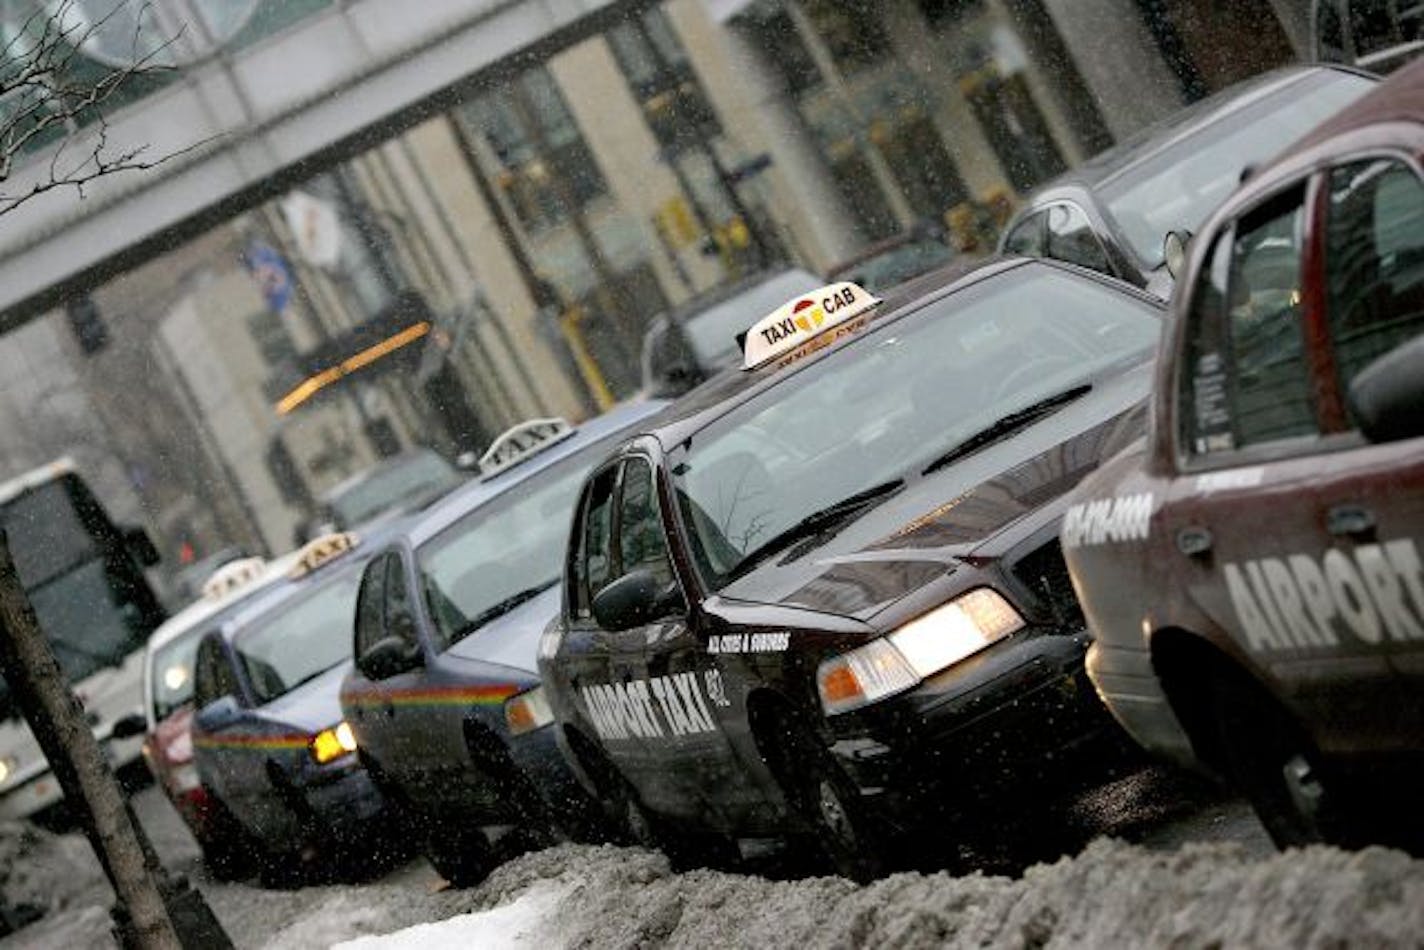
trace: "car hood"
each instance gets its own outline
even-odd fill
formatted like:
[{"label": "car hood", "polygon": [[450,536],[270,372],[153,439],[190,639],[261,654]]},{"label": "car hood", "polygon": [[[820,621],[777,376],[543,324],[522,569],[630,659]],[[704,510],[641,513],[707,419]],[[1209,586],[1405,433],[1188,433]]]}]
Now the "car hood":
[{"label": "car hood", "polygon": [[1054,505],[1102,462],[1139,436],[1145,423],[1145,401],[1150,385],[1150,368],[1144,364],[1112,380],[1096,384],[1093,391],[1016,434],[968,456],[927,477],[913,478],[903,490],[846,524],[809,551],[796,545],[720,590],[723,597],[749,602],[792,606],[866,620],[898,600],[937,579],[963,561],[996,557],[993,541],[1036,512],[1049,511],[1058,518],[1062,505]]},{"label": "car hood", "polygon": [[314,734],[339,722],[343,717],[339,696],[342,680],[352,668],[350,661],[341,663],[312,680],[254,711],[257,717]]},{"label": "car hood", "polygon": [[459,658],[499,664],[533,673],[536,669],[537,650],[542,633],[549,622],[559,613],[561,600],[561,587],[556,583],[537,596],[509,612],[493,620],[452,646],[446,653]]}]

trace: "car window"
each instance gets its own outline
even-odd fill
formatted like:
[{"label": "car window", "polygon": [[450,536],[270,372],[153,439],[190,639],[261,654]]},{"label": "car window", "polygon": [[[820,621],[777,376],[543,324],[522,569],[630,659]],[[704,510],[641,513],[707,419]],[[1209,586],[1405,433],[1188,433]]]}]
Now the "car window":
[{"label": "car window", "polygon": [[384,608],[387,577],[386,561],[394,555],[387,554],[369,563],[364,571],[358,596],[355,629],[355,651],[358,656],[363,655],[385,636]]},{"label": "car window", "polygon": [[270,702],[335,667],[352,655],[352,631],[355,618],[359,576],[354,570],[347,570],[303,589],[267,610],[260,616],[246,621],[232,641],[232,648],[259,703]]},{"label": "car window", "polygon": [[237,682],[218,638],[209,637],[200,645],[195,665],[194,699],[195,707],[199,709],[224,696],[231,695],[240,698]]},{"label": "car window", "polygon": [[1069,203],[1060,203],[1049,208],[1047,212],[1047,256],[1060,260],[1103,272],[1111,272],[1111,267],[1106,254],[1085,212],[1079,206]]},{"label": "car window", "polygon": [[621,574],[645,567],[663,584],[672,579],[671,564],[654,487],[653,472],[648,462],[640,458],[632,458],[625,463],[622,480],[618,538]]},{"label": "car window", "polygon": [[591,616],[592,597],[614,576],[612,533],[614,492],[616,486],[617,468],[608,468],[594,477],[587,488],[578,535],[578,547],[574,557],[572,585],[572,608],[574,616],[584,618]]},{"label": "car window", "polygon": [[1208,265],[1194,289],[1188,327],[1182,399],[1186,447],[1194,454],[1209,454],[1316,433],[1317,427],[1301,324],[1301,281],[1303,228],[1303,190],[1298,187],[1244,216],[1210,253]]},{"label": "car window", "polygon": [[1329,215],[1326,230],[1326,277],[1327,313],[1340,382],[1345,389],[1367,364],[1424,331],[1424,186],[1412,168],[1396,159],[1371,159],[1336,168],[1329,175]]},{"label": "car window", "polygon": [[1042,256],[1044,252],[1044,242],[1043,235],[1046,213],[1041,212],[1028,216],[1012,230],[1004,241],[1004,254],[1032,257]]}]

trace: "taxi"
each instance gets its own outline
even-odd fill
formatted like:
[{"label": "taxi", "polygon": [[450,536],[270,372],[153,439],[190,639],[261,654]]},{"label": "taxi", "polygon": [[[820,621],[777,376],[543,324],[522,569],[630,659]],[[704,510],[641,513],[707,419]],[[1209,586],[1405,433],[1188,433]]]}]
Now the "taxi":
[{"label": "taxi", "polygon": [[498,437],[481,459],[479,479],[415,518],[370,559],[361,585],[354,635],[355,664],[339,692],[345,721],[351,724],[367,767],[385,794],[424,819],[426,854],[437,871],[457,886],[472,883],[485,875],[491,863],[490,838],[507,827],[537,841],[564,834],[591,840],[604,837],[606,821],[600,805],[579,787],[548,731],[511,743],[548,722],[534,662],[540,635],[558,612],[560,568],[574,501],[585,475],[635,427],[646,422],[664,403],[651,401],[624,406],[575,428],[561,419],[531,420]]},{"label": "taxi", "polygon": [[146,730],[142,753],[156,782],[194,836],[210,869],[220,877],[239,876],[250,866],[248,842],[239,825],[201,785],[194,762],[190,729],[192,721],[193,664],[202,636],[236,613],[251,596],[287,579],[290,558],[270,563],[260,556],[236,560],[217,569],[202,585],[200,598],[163,623],[148,639],[143,662],[142,707]]},{"label": "taxi", "polygon": [[1209,221],[1195,243],[1161,347],[1150,436],[1083,483],[1061,531],[1069,568],[1097,641],[1089,652],[1089,673],[1116,717],[1148,750],[1222,774],[1247,796],[1277,844],[1382,842],[1424,849],[1419,797],[1424,788],[1424,576],[1418,542],[1424,526],[1424,62],[1408,67],[1257,172]]},{"label": "taxi", "polygon": [[793,298],[745,333],[743,365],[690,393],[598,467],[583,487],[568,545],[560,616],[540,645],[539,668],[559,741],[591,791],[625,811],[629,826],[682,861],[719,860],[787,839],[847,875],[868,876],[908,855],[919,832],[1037,807],[1056,781],[1112,757],[1123,745],[1082,671],[1087,638],[1057,545],[1062,496],[1100,462],[1140,433],[1161,312],[1156,300],[1110,278],[1056,263],[1020,260],[954,268],[898,287],[882,300],[847,282]]},{"label": "taxi", "polygon": [[350,667],[351,637],[361,570],[387,537],[376,529],[363,538],[348,532],[312,540],[298,552],[287,576],[290,582],[249,599],[242,610],[203,636],[194,659],[191,739],[198,776],[210,799],[234,818],[253,846],[263,873],[279,875],[314,859],[328,849],[365,847],[367,833],[386,830],[386,804],[357,758],[354,732],[342,718],[338,696],[340,681]]}]

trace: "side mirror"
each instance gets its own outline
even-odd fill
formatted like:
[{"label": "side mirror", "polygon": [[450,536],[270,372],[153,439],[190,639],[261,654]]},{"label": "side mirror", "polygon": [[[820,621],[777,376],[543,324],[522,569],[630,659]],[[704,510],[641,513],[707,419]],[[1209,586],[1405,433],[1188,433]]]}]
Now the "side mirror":
[{"label": "side mirror", "polygon": [[683,609],[683,600],[676,582],[660,583],[648,569],[639,568],[632,571],[608,584],[595,595],[591,606],[595,620],[601,628],[614,632],[630,629],[666,617]]},{"label": "side mirror", "polygon": [[1354,377],[1347,396],[1351,412],[1366,438],[1375,443],[1389,442],[1424,435],[1424,336],[1419,336],[1372,361]]},{"label": "side mirror", "polygon": [[1171,230],[1165,235],[1163,243],[1163,258],[1167,271],[1175,279],[1179,279],[1185,270],[1188,248],[1192,236],[1190,231],[1182,230]]},{"label": "side mirror", "polygon": [[127,550],[142,567],[151,567],[157,565],[161,559],[160,555],[151,538],[142,526],[124,526],[121,530],[123,541]]},{"label": "side mirror", "polygon": [[235,723],[241,714],[241,709],[235,696],[229,694],[213,701],[197,712],[194,721],[196,728],[206,733],[217,732]]},{"label": "side mirror", "polygon": [[356,666],[363,676],[370,680],[377,681],[386,679],[414,669],[420,665],[421,660],[419,649],[408,641],[396,636],[389,636],[378,641],[356,660]]},{"label": "side mirror", "polygon": [[111,738],[115,740],[121,740],[144,734],[147,729],[147,723],[145,717],[140,712],[134,712],[123,717],[116,722],[111,731]]}]

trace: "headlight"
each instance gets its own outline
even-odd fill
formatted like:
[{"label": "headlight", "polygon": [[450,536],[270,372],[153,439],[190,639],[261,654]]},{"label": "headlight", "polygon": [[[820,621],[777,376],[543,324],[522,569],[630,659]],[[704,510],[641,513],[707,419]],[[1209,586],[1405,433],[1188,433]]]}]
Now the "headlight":
[{"label": "headlight", "polygon": [[978,588],[908,623],[888,635],[842,655],[822,662],[818,670],[818,686],[823,706],[828,715],[846,712],[900,693],[1025,626],[1022,618],[1000,595],[987,588]]},{"label": "headlight", "polygon": [[0,787],[3,787],[8,781],[10,777],[16,769],[17,765],[16,761],[12,758],[8,757],[0,757]]},{"label": "headlight", "polygon": [[512,736],[517,736],[532,732],[551,724],[554,718],[546,696],[541,687],[536,687],[511,697],[505,701],[504,708],[506,722]]},{"label": "headlight", "polygon": [[333,727],[323,730],[314,737],[310,744],[310,750],[313,757],[319,764],[325,764],[356,751],[357,743],[354,733],[349,724],[344,721]]}]

